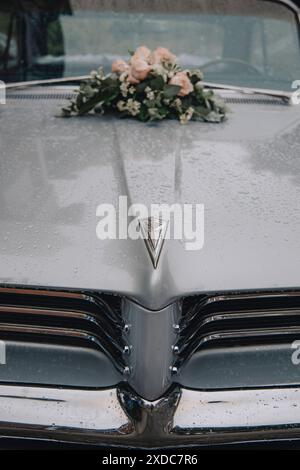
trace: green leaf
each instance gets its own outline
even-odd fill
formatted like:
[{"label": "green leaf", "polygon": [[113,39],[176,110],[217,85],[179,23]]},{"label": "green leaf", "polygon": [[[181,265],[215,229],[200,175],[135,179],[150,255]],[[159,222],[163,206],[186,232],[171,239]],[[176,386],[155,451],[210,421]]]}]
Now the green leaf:
[{"label": "green leaf", "polygon": [[205,108],[207,107],[201,106],[194,106],[194,110],[196,115],[203,117],[205,117],[211,112],[210,109]]},{"label": "green leaf", "polygon": [[90,111],[98,104],[102,101],[101,93],[99,93],[95,95],[95,96],[88,100],[84,103],[82,102],[81,104],[77,103],[78,109],[78,114],[80,115],[88,113]]},{"label": "green leaf", "polygon": [[166,84],[163,89],[164,97],[166,99],[171,99],[178,95],[179,91],[180,91],[181,87],[176,85],[170,85]]},{"label": "green leaf", "polygon": [[141,82],[136,86],[136,92],[139,93],[143,93],[147,87],[148,85],[149,87],[149,83],[145,82],[145,81]]},{"label": "green leaf", "polygon": [[190,94],[186,96],[182,98],[181,97],[182,105],[183,109],[187,109],[191,106],[193,105],[193,98],[191,94]]},{"label": "green leaf", "polygon": [[211,111],[205,118],[206,121],[208,122],[215,123],[219,123],[223,120],[224,116],[219,113],[215,111]]},{"label": "green leaf", "polygon": [[110,76],[106,78],[101,82],[101,87],[105,88],[108,87],[114,87],[118,86],[118,80],[114,77]]},{"label": "green leaf", "polygon": [[164,80],[162,76],[157,76],[157,77],[151,80],[149,84],[150,88],[154,91],[159,91],[164,89],[165,84]]},{"label": "green leaf", "polygon": [[142,105],[140,111],[139,116],[138,116],[141,121],[144,122],[148,121],[150,117],[148,112],[148,108],[146,106]]},{"label": "green leaf", "polygon": [[72,112],[70,108],[62,108],[62,112],[61,116],[64,117],[70,117]]}]

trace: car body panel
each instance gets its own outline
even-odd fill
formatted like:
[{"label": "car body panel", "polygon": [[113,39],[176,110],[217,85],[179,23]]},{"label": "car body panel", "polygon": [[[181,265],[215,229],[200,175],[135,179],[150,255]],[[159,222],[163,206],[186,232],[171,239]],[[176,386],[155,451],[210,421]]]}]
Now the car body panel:
[{"label": "car body panel", "polygon": [[[152,311],[162,309],[178,297],[201,292],[291,288],[299,286],[300,266],[300,159],[300,107],[282,104],[240,103],[231,104],[227,121],[221,124],[190,123],[184,127],[176,122],[145,124],[109,117],[91,116],[67,119],[58,118],[61,100],[16,99],[16,95],[0,108],[1,141],[0,186],[0,283],[5,284],[97,290],[124,294]],[[128,204],[142,203],[148,206],[154,203],[204,203],[205,219],[205,240],[203,250],[187,251],[182,241],[165,240],[158,267],[154,269],[143,240],[99,240],[96,235],[96,209],[99,204],[108,203],[117,207],[120,195],[128,196]],[[34,94],[38,89],[29,91]]]}]

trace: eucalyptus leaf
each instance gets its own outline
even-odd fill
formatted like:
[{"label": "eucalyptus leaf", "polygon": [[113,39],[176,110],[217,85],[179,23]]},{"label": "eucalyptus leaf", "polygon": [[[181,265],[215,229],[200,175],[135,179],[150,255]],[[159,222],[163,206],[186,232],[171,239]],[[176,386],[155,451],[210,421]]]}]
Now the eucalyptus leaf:
[{"label": "eucalyptus leaf", "polygon": [[171,99],[178,95],[179,91],[180,91],[181,87],[176,85],[165,84],[164,88],[163,89],[164,98],[169,99]]},{"label": "eucalyptus leaf", "polygon": [[158,76],[156,77],[150,81],[149,85],[151,89],[155,91],[159,90],[159,91],[163,90],[165,83],[165,82],[162,76]]}]

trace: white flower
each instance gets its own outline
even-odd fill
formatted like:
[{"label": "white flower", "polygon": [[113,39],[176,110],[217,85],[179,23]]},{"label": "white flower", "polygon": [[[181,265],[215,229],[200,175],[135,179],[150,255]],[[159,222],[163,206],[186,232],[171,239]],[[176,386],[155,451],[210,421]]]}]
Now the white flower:
[{"label": "white flower", "polygon": [[128,91],[129,91],[130,94],[134,94],[135,92],[135,88],[132,86],[131,86]]},{"label": "white flower", "polygon": [[189,107],[186,112],[180,115],[180,121],[182,124],[186,124],[189,120],[190,121],[194,113],[194,109],[191,107]]},{"label": "white flower", "polygon": [[152,91],[152,90],[148,85],[145,89],[145,92],[146,94]]},{"label": "white flower", "polygon": [[181,115],[180,116],[180,122],[181,124],[185,124],[189,121],[188,120],[185,113]]},{"label": "white flower", "polygon": [[90,75],[92,79],[96,79],[98,75],[97,71],[94,70],[90,72]]},{"label": "white flower", "polygon": [[157,75],[162,76],[165,82],[167,82],[168,77],[168,73],[166,69],[165,69],[163,65],[159,64],[154,64],[153,67],[153,72]]},{"label": "white flower", "polygon": [[191,119],[194,113],[194,108],[190,106],[187,111],[186,114],[187,112],[188,120],[189,120]]},{"label": "white flower", "polygon": [[149,91],[147,94],[147,98],[151,101],[153,101],[155,99],[155,95],[153,91]]},{"label": "white flower", "polygon": [[138,115],[140,110],[141,104],[141,103],[130,98],[127,102],[127,109],[129,113],[133,116],[134,116]]},{"label": "white flower", "polygon": [[123,82],[120,86],[120,90],[123,97],[127,97],[128,93],[128,84],[127,82]]},{"label": "white flower", "polygon": [[126,79],[128,75],[128,72],[126,71],[120,74],[122,75],[119,76],[119,80],[122,82],[124,82]]},{"label": "white flower", "polygon": [[198,81],[195,85],[195,89],[199,91],[201,91],[204,87],[203,83],[200,81]]},{"label": "white flower", "polygon": [[173,101],[172,106],[175,107],[176,109],[180,109],[182,105],[182,102],[180,98],[177,98]]},{"label": "white flower", "polygon": [[157,109],[155,108],[148,108],[148,112],[150,116],[154,117],[157,116]]},{"label": "white flower", "polygon": [[176,73],[172,70],[168,72],[167,75],[169,79],[173,78],[175,74]]},{"label": "white flower", "polygon": [[98,69],[98,75],[100,79],[104,77],[104,74],[103,67],[100,66]]},{"label": "white flower", "polygon": [[197,77],[199,80],[203,80],[203,74],[201,70],[197,69],[195,70],[193,70],[193,75]]},{"label": "white flower", "polygon": [[117,107],[120,112],[121,110],[121,112],[126,110],[127,109],[127,105],[125,101],[121,100],[119,102],[118,100]]}]

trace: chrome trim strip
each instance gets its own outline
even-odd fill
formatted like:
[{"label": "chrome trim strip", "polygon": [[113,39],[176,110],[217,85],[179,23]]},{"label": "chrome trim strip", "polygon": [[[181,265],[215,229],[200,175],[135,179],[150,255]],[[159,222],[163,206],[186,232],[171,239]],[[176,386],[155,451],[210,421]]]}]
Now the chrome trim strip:
[{"label": "chrome trim strip", "polygon": [[82,390],[11,386],[0,386],[0,436],[9,436],[28,437],[44,439],[52,439],[64,441],[98,443],[110,436],[120,438],[132,430],[129,420],[119,403],[116,389],[102,390]]},{"label": "chrome trim strip", "polygon": [[[115,346],[115,348],[122,352],[124,348],[118,344],[115,340],[110,337],[108,332],[106,332],[95,314],[77,310],[62,310],[42,308],[28,307],[2,306],[0,304],[0,331],[6,331],[5,326],[9,325],[10,330],[7,331],[14,331],[14,325],[16,325],[15,330],[18,331],[18,328],[22,327],[29,328],[28,325],[13,322],[13,314],[27,315],[31,315],[43,318],[51,317],[54,318],[59,319],[80,320],[85,322],[87,330],[82,329],[80,330],[72,328],[58,328],[59,331],[64,331],[65,333],[59,333],[59,335],[70,336],[78,336],[77,331],[81,332],[80,335],[89,336],[89,338],[99,338],[100,333]],[[33,330],[32,333],[39,332],[47,334],[56,334],[56,330],[51,327],[47,327],[45,333],[39,325],[32,325]],[[12,314],[11,318],[11,322],[7,322],[1,323],[1,313]],[[88,326],[95,326],[98,330],[98,334],[92,335],[88,332]],[[97,344],[101,342],[100,339],[96,341]]]},{"label": "chrome trim strip", "polygon": [[157,401],[150,402],[141,398],[125,385],[119,389],[99,390],[81,390],[0,385],[0,436],[26,438],[87,444],[108,445],[141,448],[164,448],[178,446],[209,445],[269,440],[300,439],[300,387],[286,388],[227,391],[196,391],[174,388]]},{"label": "chrome trim strip", "polygon": [[[269,310],[265,309],[261,309],[253,310],[255,309],[232,311],[234,312],[227,312],[217,311],[213,313],[209,314],[203,314],[198,323],[196,328],[195,335],[205,326],[210,326],[222,321],[239,320],[257,320],[261,318],[265,318],[269,319],[291,317],[289,318],[300,319],[300,308],[288,308],[286,309],[275,309]],[[189,326],[189,322],[184,322],[181,330],[186,330]],[[1,313],[1,306],[0,311]],[[194,337],[194,331],[193,334]]]},{"label": "chrome trim strip", "polygon": [[46,296],[61,297],[79,299],[85,300],[89,297],[84,294],[75,292],[62,291],[50,289],[48,290],[36,288],[28,288],[4,287],[0,287],[0,293],[17,294],[25,295]]},{"label": "chrome trim strip", "polygon": [[199,335],[199,340],[188,353],[185,352],[189,344],[188,341],[176,344],[179,349],[178,352],[179,355],[184,355],[184,357],[175,362],[175,366],[178,367],[184,362],[188,360],[196,349],[199,350],[209,343],[212,343],[217,341],[232,340],[257,339],[266,337],[271,338],[287,338],[293,336],[300,336],[300,327],[292,327],[280,328],[276,328],[248,329],[241,329],[233,332],[227,331],[214,332],[204,335]]},{"label": "chrome trim strip", "polygon": [[[118,361],[114,356],[109,349],[105,348],[99,334],[95,333],[95,334],[82,330],[77,330],[72,328],[50,327],[45,327],[30,325],[31,326],[22,325],[18,325],[7,323],[0,324],[0,337],[2,333],[13,333],[23,335],[38,335],[47,337],[54,336],[52,337],[69,338],[79,340],[87,341],[96,348],[97,348],[110,358],[115,368],[121,373],[123,373],[125,365],[121,360]],[[111,343],[121,354],[123,350],[117,343],[111,340]]]},{"label": "chrome trim strip", "polygon": [[[49,290],[36,288],[6,287],[0,287],[0,297],[2,293],[5,298],[0,300],[0,333],[13,333],[63,337],[88,341],[96,348],[98,348],[108,356],[118,371],[123,373],[125,365],[123,358],[124,345],[122,341],[122,336],[123,321],[109,304],[95,293],[61,291],[53,289]],[[51,326],[38,323],[39,316],[42,319],[48,318],[55,319],[57,323],[60,318],[68,320],[70,324]],[[47,299],[59,302],[68,302],[60,307],[48,305]],[[36,323],[26,322],[26,315],[31,315],[35,317]],[[25,296],[22,305],[18,305],[15,301],[19,295]],[[15,321],[14,315],[24,315],[24,321]],[[31,298],[35,300],[41,298],[41,305],[32,303]],[[1,314],[9,316],[9,319],[2,318]],[[82,322],[81,326],[76,324],[76,320]],[[118,331],[119,338],[115,337]],[[93,307],[92,312],[89,306]],[[9,294],[8,298],[4,296]]]},{"label": "chrome trim strip", "polygon": [[[199,304],[203,308],[207,306],[218,302],[235,301],[239,301],[243,300],[248,301],[259,299],[270,299],[298,297],[300,298],[300,290],[289,290],[285,291],[264,291],[245,293],[240,292],[219,294],[209,294],[211,293],[204,294],[205,296]],[[199,296],[199,294],[195,294],[184,297],[184,299],[188,299]]]},{"label": "chrome trim strip", "polygon": [[[97,293],[92,291],[88,293],[83,291],[76,292],[74,291],[62,291],[54,289],[45,290],[38,287],[25,288],[13,287],[0,287],[0,293],[14,295],[24,295],[40,297],[53,297],[59,299],[57,300],[63,299],[80,300],[91,303],[98,307],[104,308],[108,310],[112,320],[116,325],[116,315],[108,304],[102,299],[97,298]],[[103,293],[102,294],[118,297],[120,296],[115,293]],[[83,308],[82,311],[86,311]]]},{"label": "chrome trim strip", "polygon": [[[218,294],[211,296],[200,296],[198,302],[196,297],[196,302],[186,309],[183,307],[184,312],[180,326],[180,334],[176,346],[178,356],[173,366],[178,368],[191,357],[194,352],[208,343],[221,340],[248,339],[253,339],[266,337],[281,338],[300,334],[300,311],[299,307],[300,299],[299,292],[293,292],[238,294]],[[270,304],[271,309],[260,305],[252,305],[251,301],[265,300],[292,299],[297,300],[297,305],[278,306]],[[240,321],[240,326],[232,328],[231,321]],[[272,324],[272,320],[277,320],[282,318],[282,323]],[[258,321],[261,318],[268,320],[267,324]],[[248,305],[239,305],[241,301],[248,301]],[[291,320],[290,324],[284,323],[285,318]],[[253,324],[248,324],[249,319]],[[186,296],[185,300],[190,299]]]},{"label": "chrome trim strip", "polygon": [[227,91],[231,91],[236,92],[247,95],[263,95],[281,99],[291,105],[299,104],[299,92],[298,90],[291,92],[287,92],[278,90],[262,89],[258,88],[242,87],[224,84],[215,83],[209,82],[204,81],[203,83],[204,87],[215,89],[226,92]]},{"label": "chrome trim strip", "polygon": [[277,388],[275,389],[259,389],[231,391],[194,391],[184,389],[178,407],[174,416],[174,423],[172,432],[183,437],[183,443],[187,440],[194,443],[231,443],[266,439],[300,438],[300,388]]}]

